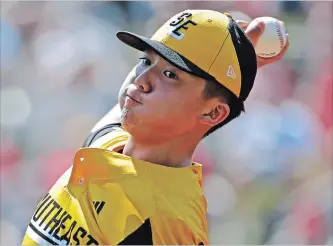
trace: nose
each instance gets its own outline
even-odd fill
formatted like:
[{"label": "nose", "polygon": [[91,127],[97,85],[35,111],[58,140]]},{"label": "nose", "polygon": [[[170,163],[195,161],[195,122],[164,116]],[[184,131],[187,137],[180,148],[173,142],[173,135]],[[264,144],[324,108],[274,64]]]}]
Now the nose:
[{"label": "nose", "polygon": [[144,71],[134,80],[134,83],[139,90],[144,93],[150,93],[152,90],[153,89],[151,81],[151,73],[153,72],[149,70],[151,69],[148,69]]}]

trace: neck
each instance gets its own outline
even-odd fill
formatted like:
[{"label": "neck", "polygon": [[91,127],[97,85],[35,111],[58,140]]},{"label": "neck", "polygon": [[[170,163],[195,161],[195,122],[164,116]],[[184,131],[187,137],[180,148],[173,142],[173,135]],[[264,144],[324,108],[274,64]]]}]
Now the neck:
[{"label": "neck", "polygon": [[154,143],[150,144],[144,143],[139,142],[135,137],[131,135],[128,140],[123,150],[123,154],[131,157],[135,159],[141,160],[152,163],[172,167],[183,167],[192,165],[192,156],[196,147],[200,140],[196,141],[187,137],[170,141],[159,143]]}]

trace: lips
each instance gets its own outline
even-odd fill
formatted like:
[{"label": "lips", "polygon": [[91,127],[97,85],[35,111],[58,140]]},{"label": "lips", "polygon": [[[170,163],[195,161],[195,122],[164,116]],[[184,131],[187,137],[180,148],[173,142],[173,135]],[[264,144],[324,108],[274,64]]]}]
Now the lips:
[{"label": "lips", "polygon": [[129,94],[127,94],[125,95],[134,101],[140,104],[142,104],[139,99],[136,98],[138,97],[134,97],[136,96]]},{"label": "lips", "polygon": [[143,101],[141,95],[142,97],[142,92],[138,89],[136,85],[132,84],[130,84],[126,89],[124,94],[125,94],[128,99],[133,102],[138,104],[142,104]]}]

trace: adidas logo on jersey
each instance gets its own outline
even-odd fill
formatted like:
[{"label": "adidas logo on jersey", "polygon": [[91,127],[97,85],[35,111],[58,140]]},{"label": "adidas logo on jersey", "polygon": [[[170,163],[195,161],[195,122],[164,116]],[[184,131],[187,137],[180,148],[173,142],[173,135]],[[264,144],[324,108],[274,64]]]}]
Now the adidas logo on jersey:
[{"label": "adidas logo on jersey", "polygon": [[105,204],[105,202],[103,201],[93,201],[93,204],[97,214],[99,214],[104,206]]},{"label": "adidas logo on jersey", "polygon": [[235,79],[236,79],[236,74],[232,66],[230,64],[227,72],[227,76],[232,78]]}]

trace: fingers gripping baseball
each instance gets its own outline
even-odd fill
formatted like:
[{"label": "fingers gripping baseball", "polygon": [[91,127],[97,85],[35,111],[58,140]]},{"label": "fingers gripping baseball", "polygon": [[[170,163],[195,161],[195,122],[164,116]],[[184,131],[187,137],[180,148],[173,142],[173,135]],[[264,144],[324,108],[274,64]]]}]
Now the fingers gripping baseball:
[{"label": "fingers gripping baseball", "polygon": [[[241,20],[236,20],[237,24],[241,27],[249,38],[253,45],[255,49],[258,48],[257,45],[260,38],[261,38],[265,31],[266,26],[264,22],[261,20],[256,19],[251,22],[251,23]],[[259,56],[257,54],[257,58],[258,68],[259,68],[265,65],[273,63],[281,59],[285,54],[289,47],[288,33],[287,35],[286,33],[286,40],[284,45],[279,53],[273,56],[269,57],[265,57]]]},{"label": "fingers gripping baseball", "polygon": [[263,33],[265,29],[265,25],[262,21],[258,21],[255,25],[249,25],[249,23],[245,21],[240,20],[236,22],[240,25],[240,26],[245,32],[249,38],[253,45],[255,47],[260,37]]}]

